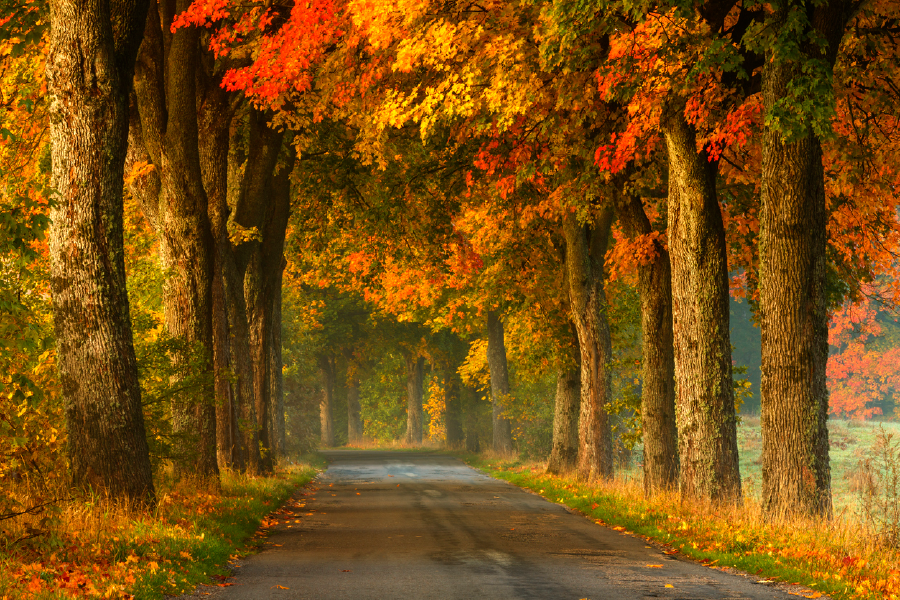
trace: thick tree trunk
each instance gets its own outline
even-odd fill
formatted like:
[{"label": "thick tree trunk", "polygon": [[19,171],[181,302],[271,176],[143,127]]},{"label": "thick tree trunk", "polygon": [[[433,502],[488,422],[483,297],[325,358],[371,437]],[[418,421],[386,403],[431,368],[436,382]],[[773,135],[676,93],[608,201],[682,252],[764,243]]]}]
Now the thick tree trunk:
[{"label": "thick tree trunk", "polygon": [[274,303],[272,325],[272,346],[271,381],[273,413],[273,427],[274,433],[273,444],[276,455],[283,458],[286,453],[286,441],[284,395],[282,344],[282,298],[283,270],[279,270],[277,280],[273,290],[273,299]]},{"label": "thick tree trunk", "polygon": [[604,288],[604,263],[614,212],[611,208],[603,208],[589,227],[579,223],[575,214],[568,211],[563,218],[563,227],[566,244],[566,265],[572,320],[576,328],[580,350],[581,398],[579,420],[579,442],[577,468],[578,476],[586,481],[613,477],[612,431],[606,407],[610,400],[611,390],[610,363],[612,359],[611,339],[607,316],[607,306]]},{"label": "thick tree trunk", "polygon": [[[763,442],[762,469],[762,499],[764,511],[771,516],[832,514],[830,458],[827,424],[828,401],[826,366],[828,355],[828,312],[826,300],[826,251],[828,212],[820,141],[807,125],[805,133],[787,142],[782,133],[767,125],[763,135],[763,157],[759,243],[759,279],[762,346],[761,417]],[[810,8],[791,1],[771,15],[770,27],[777,33],[784,30],[790,9],[800,9],[810,18],[808,38],[826,41],[825,50],[818,42],[802,45],[798,62],[769,50],[763,75],[763,101],[767,114],[790,97],[789,89],[794,78],[800,75],[801,61],[821,60],[833,67],[851,3],[836,0]]]},{"label": "thick tree trunk", "polygon": [[736,502],[741,498],[741,483],[739,474],[729,326],[729,285],[724,228],[715,188],[716,166],[709,161],[705,152],[697,152],[696,135],[683,116],[683,102],[667,107],[662,123],[669,156],[669,189],[668,212],[669,242],[672,264],[673,328],[681,493],[686,496],[724,502]]},{"label": "thick tree trunk", "polygon": [[510,393],[510,389],[507,360],[504,338],[503,324],[498,314],[489,310],[487,318],[488,339],[487,358],[490,373],[491,387],[493,439],[493,451],[502,454],[510,454],[513,450],[510,420],[503,414]]},{"label": "thick tree trunk", "polygon": [[360,393],[360,384],[358,375],[354,374],[348,378],[347,396],[348,418],[348,440],[350,445],[357,445],[363,441],[363,424],[361,416]]},{"label": "thick tree trunk", "polygon": [[335,443],[333,416],[334,399],[336,384],[336,372],[335,362],[332,357],[322,356],[319,361],[323,385],[323,396],[320,404],[321,444],[324,447],[333,447]]},{"label": "thick tree trunk", "polygon": [[254,385],[261,451],[263,455],[262,468],[267,472],[273,468],[272,443],[274,435],[271,416],[273,408],[271,383],[271,369],[282,367],[273,365],[272,338],[274,303],[272,299],[278,293],[284,264],[283,254],[286,228],[290,210],[290,168],[283,168],[268,184],[265,188],[269,202],[265,209],[265,216],[258,228],[263,240],[251,246],[244,282],[244,287],[250,325],[251,347],[254,363]]},{"label": "thick tree trunk", "polygon": [[410,352],[406,354],[407,378],[407,422],[406,443],[412,445],[421,445],[423,438],[423,417],[424,373],[425,359]]},{"label": "thick tree trunk", "polygon": [[242,449],[245,454],[247,474],[256,475],[261,473],[261,458],[257,424],[258,420],[256,410],[253,360],[250,345],[250,335],[242,275],[235,263],[233,256],[230,251],[223,255],[224,285],[229,327],[229,348],[232,368],[237,381],[232,385],[232,393],[235,398],[235,412],[239,415]]},{"label": "thick tree trunk", "polygon": [[[191,366],[213,379],[213,341],[212,304],[214,248],[200,158],[197,89],[200,52],[199,29],[182,27],[172,34],[168,29],[174,14],[187,8],[189,0],[177,0],[174,5],[151,3],[135,76],[135,92],[144,146],[155,167],[161,182],[160,194],[147,216],[158,227],[164,264],[169,274],[165,283],[164,310],[167,329],[170,334],[201,350],[201,364]],[[215,401],[211,387],[203,390],[194,390],[173,401],[173,431],[176,436],[176,470],[204,477],[218,477]],[[177,361],[190,360],[186,355],[173,357]]]},{"label": "thick tree trunk", "polygon": [[240,470],[246,469],[246,442],[240,427],[240,392],[232,387],[231,375],[233,360],[231,353],[225,275],[226,253],[230,250],[227,235],[227,167],[232,109],[224,91],[214,80],[203,86],[199,117],[199,148],[203,182],[208,197],[208,213],[213,241],[212,299],[212,346],[216,416],[217,455],[219,467]]},{"label": "thick tree trunk", "polygon": [[[675,404],[674,355],[672,309],[671,267],[668,249],[658,240],[654,238],[652,256],[647,262],[638,263],[638,288],[641,300],[642,344],[643,348],[641,414],[644,448],[643,459],[644,489],[649,496],[656,490],[674,489],[678,483],[679,462]],[[652,228],[639,197],[627,192],[620,194],[617,209],[619,221],[629,237],[635,239],[652,234]]]},{"label": "thick tree trunk", "polygon": [[93,486],[130,503],[153,505],[155,496],[143,417],[125,279],[122,188],[128,127],[128,101],[132,72],[146,13],[144,3],[126,1],[54,0],[50,5],[51,28],[47,72],[50,101],[50,137],[53,168],[52,183],[58,204],[51,210],[50,247],[50,271],[58,365],[68,427],[68,453],[73,484],[78,487]]},{"label": "thick tree trunk", "polygon": [[581,390],[580,368],[576,368],[560,370],[558,374],[553,427],[553,441],[547,471],[552,474],[560,474],[567,473],[573,470],[577,464],[578,448],[578,419],[580,408]]}]

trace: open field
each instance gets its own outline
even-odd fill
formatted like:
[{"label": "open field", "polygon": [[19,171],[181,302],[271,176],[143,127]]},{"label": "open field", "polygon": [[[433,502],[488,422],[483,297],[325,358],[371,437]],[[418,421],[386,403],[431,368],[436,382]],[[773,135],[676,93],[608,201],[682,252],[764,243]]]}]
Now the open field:
[{"label": "open field", "polygon": [[[872,457],[879,433],[882,429],[896,441],[900,438],[900,423],[833,419],[829,421],[833,500],[836,515],[855,519],[861,492],[861,463]],[[738,440],[740,455],[740,467],[744,485],[744,495],[759,499],[761,487],[761,463],[762,441],[759,417],[743,416],[738,427]]]}]

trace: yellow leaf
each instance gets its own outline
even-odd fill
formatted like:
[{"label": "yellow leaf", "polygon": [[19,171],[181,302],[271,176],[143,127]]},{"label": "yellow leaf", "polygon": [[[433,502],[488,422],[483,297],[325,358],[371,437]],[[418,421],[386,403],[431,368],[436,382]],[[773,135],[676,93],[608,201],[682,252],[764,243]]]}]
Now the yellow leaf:
[{"label": "yellow leaf", "polygon": [[665,584],[664,588],[673,588],[675,587],[671,584]]},{"label": "yellow leaf", "polygon": [[276,585],[271,588],[272,589],[278,589],[285,590],[289,590],[290,588],[284,586],[278,585]]}]

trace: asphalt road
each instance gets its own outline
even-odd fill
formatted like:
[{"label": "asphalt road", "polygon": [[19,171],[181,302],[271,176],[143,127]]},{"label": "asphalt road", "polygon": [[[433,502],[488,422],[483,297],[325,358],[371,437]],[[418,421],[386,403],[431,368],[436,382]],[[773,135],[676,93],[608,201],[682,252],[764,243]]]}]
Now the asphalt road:
[{"label": "asphalt road", "polygon": [[218,600],[297,599],[335,600],[394,599],[415,600],[484,599],[625,600],[644,598],[685,599],[743,599],[798,598],[746,577],[734,575],[670,556],[639,539],[596,524],[538,496],[476,472],[454,458],[428,453],[369,451],[326,451],[330,466],[311,489],[299,490],[271,530],[265,550],[240,562],[228,588],[202,588]]}]

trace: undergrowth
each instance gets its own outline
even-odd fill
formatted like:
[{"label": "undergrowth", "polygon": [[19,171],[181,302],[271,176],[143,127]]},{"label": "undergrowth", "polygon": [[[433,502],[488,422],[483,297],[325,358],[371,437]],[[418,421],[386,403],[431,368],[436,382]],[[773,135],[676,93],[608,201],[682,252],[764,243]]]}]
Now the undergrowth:
[{"label": "undergrowth", "polygon": [[37,524],[19,523],[19,531],[8,531],[0,541],[0,599],[7,600],[26,598],[38,600],[77,597],[134,598],[151,600],[182,593],[217,576],[223,578],[228,561],[254,549],[253,537],[264,516],[280,506],[297,486],[308,483],[318,472],[313,466],[301,464],[281,469],[275,476],[254,478],[232,473],[222,473],[221,488],[212,490],[184,481],[160,493],[158,505],[151,514],[134,512],[126,506],[100,498],[72,500],[59,506],[50,528],[42,535],[22,540],[29,527],[34,531]]},{"label": "undergrowth", "polygon": [[732,567],[764,580],[801,584],[817,591],[811,594],[800,594],[812,599],[826,594],[836,599],[869,598],[900,600],[900,551],[885,546],[865,525],[839,519],[778,521],[764,519],[759,503],[747,497],[741,507],[726,507],[683,501],[675,492],[647,498],[638,482],[616,480],[586,485],[573,478],[546,475],[546,464],[468,455],[464,460],[488,474],[533,491],[552,501],[574,508],[598,523],[667,545],[670,553],[679,553],[713,568]]}]

